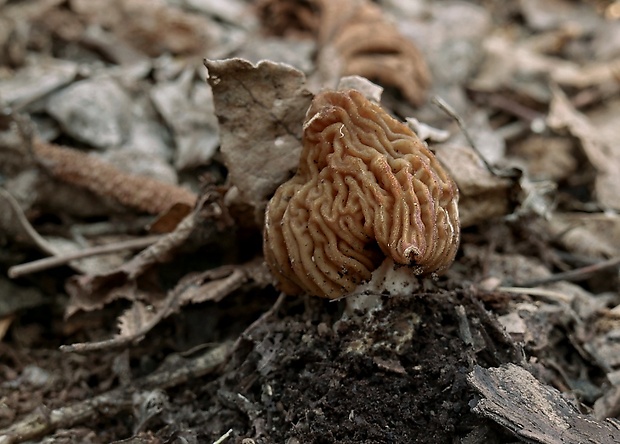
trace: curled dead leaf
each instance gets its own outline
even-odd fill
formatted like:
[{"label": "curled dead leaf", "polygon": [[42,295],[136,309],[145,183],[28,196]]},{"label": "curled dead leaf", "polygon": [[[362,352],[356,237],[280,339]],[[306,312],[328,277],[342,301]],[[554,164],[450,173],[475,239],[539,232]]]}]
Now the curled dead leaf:
[{"label": "curled dead leaf", "polygon": [[431,77],[426,63],[421,53],[413,43],[399,32],[396,26],[387,19],[380,8],[372,2],[363,0],[309,0],[301,3],[289,0],[266,0],[259,3],[259,14],[268,28],[275,22],[275,32],[280,33],[295,32],[312,34],[317,40],[319,48],[317,63],[316,83],[322,87],[327,86],[335,87],[340,77],[348,75],[358,75],[375,80],[384,85],[397,88],[412,105],[419,106],[424,102]]},{"label": "curled dead leaf", "polygon": [[77,150],[35,140],[34,147],[34,152],[40,164],[55,178],[79,187],[85,188],[100,196],[112,198],[122,204],[153,214],[157,214],[169,210],[174,204],[182,204],[192,208],[197,198],[193,192],[185,188],[169,184],[144,176],[135,175],[124,172],[109,164]]},{"label": "curled dead leaf", "polygon": [[250,207],[257,224],[261,224],[266,203],[277,187],[288,178],[297,165],[301,148],[302,122],[312,97],[311,93],[305,89],[305,75],[288,65],[265,61],[254,65],[243,59],[209,60],[205,62],[209,74],[208,81],[213,90],[215,111],[220,123],[221,151],[224,163],[228,170],[229,180],[236,190],[228,196],[235,203],[242,203]]}]

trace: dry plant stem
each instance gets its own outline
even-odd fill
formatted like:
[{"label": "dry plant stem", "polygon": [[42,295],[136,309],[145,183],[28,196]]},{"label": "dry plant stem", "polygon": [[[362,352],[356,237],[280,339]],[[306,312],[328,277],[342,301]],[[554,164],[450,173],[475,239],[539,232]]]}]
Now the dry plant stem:
[{"label": "dry plant stem", "polygon": [[[79,343],[61,346],[60,350],[66,352],[80,352],[80,353],[112,348],[123,347],[140,340],[162,320],[175,312],[180,305],[183,294],[191,288],[199,286],[206,276],[213,274],[218,269],[212,269],[179,283],[176,287],[169,292],[165,300],[160,308],[158,308],[157,313],[136,331],[131,334],[123,336],[116,336],[110,339],[98,342],[84,343]],[[231,280],[234,282],[226,282],[222,290],[223,295],[218,295],[220,299],[238,288],[246,279],[245,273],[233,273],[220,280],[224,281]],[[229,266],[224,266],[220,268],[229,268]]]},{"label": "dry plant stem", "polygon": [[86,189],[97,195],[113,199],[124,205],[153,214],[158,214],[164,212],[177,203],[185,204],[191,207],[195,205],[197,198],[196,194],[185,188],[169,184],[144,176],[135,175],[119,170],[115,166],[76,150],[35,140],[33,148],[40,163],[54,178]]},{"label": "dry plant stem", "polygon": [[226,433],[221,436],[220,438],[213,442],[213,444],[221,444],[232,434],[233,430],[234,429],[229,429]]},{"label": "dry plant stem", "polygon": [[50,246],[46,240],[39,235],[29,222],[18,203],[12,195],[2,188],[0,188],[0,195],[9,203],[18,222],[23,229],[33,242],[36,245],[43,251],[51,255],[56,253]]},{"label": "dry plant stem", "polygon": [[247,327],[244,331],[238,338],[235,342],[233,347],[233,351],[237,349],[240,345],[247,333],[251,331],[274,315],[280,308],[284,302],[286,298],[286,294],[281,292],[277,299],[269,310],[263,313],[260,317]]},{"label": "dry plant stem", "polygon": [[155,388],[166,389],[203,376],[213,371],[227,360],[230,355],[232,341],[227,341],[193,359],[186,360],[183,365],[172,369],[160,369],[149,375],[135,381],[128,387],[120,387],[86,400],[50,411],[40,410],[13,424],[9,427],[0,431],[0,444],[13,444],[35,439],[43,436],[61,428],[69,428],[96,419],[103,411],[109,416],[130,408],[133,393],[139,390],[151,390]]},{"label": "dry plant stem", "polygon": [[548,299],[555,302],[560,302],[570,304],[571,298],[562,293],[556,291],[538,288],[518,287],[499,287],[495,290],[501,292],[517,294],[526,294],[531,296],[535,296]]},{"label": "dry plant stem", "polygon": [[519,287],[533,287],[542,285],[547,283],[551,283],[565,280],[568,281],[578,281],[586,279],[599,272],[611,269],[616,268],[620,265],[620,257],[616,257],[596,264],[586,266],[576,269],[552,275],[545,278],[538,279],[524,282],[517,285]]},{"label": "dry plant stem", "polygon": [[64,255],[46,258],[15,266],[9,268],[8,275],[11,278],[15,278],[67,264],[71,261],[99,255],[114,253],[125,250],[132,250],[145,248],[153,244],[161,239],[164,235],[156,235],[137,239],[133,239],[116,243],[89,248]]},{"label": "dry plant stem", "polygon": [[523,105],[516,101],[501,95],[491,95],[488,101],[490,106],[507,112],[531,124],[533,122],[539,120],[544,120],[544,114]]},{"label": "dry plant stem", "polygon": [[433,103],[449,116],[454,119],[470,145],[484,164],[488,171],[498,177],[507,177],[511,178],[516,177],[514,173],[500,170],[496,168],[488,162],[479,150],[477,146],[466,127],[465,123],[455,110],[444,100],[440,96],[435,96],[430,100]]}]

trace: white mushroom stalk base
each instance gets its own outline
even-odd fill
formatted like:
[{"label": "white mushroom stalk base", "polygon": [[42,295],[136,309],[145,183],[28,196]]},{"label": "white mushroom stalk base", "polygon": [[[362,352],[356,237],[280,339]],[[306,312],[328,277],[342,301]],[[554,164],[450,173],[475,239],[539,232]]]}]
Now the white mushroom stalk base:
[{"label": "white mushroom stalk base", "polygon": [[388,257],[382,263],[372,274],[371,279],[367,282],[358,286],[355,291],[346,297],[346,301],[345,316],[352,316],[356,313],[367,313],[382,308],[382,296],[404,296],[409,295],[420,289],[421,285],[418,277],[415,273],[415,269],[404,265],[395,263],[393,259]]}]

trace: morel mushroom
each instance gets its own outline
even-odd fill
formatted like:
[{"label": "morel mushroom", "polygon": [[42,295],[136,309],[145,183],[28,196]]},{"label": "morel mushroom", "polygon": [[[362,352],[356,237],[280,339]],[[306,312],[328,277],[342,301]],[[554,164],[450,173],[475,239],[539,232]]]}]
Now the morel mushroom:
[{"label": "morel mushroom", "polygon": [[332,299],[353,292],[357,286],[370,280],[373,272],[387,258],[410,269],[413,276],[443,272],[453,261],[459,244],[458,193],[456,185],[423,142],[407,126],[388,115],[379,105],[368,100],[357,90],[323,92],[315,97],[307,113],[304,128],[301,161],[295,176],[278,188],[267,208],[264,235],[264,255],[283,292],[290,294],[308,293]]}]

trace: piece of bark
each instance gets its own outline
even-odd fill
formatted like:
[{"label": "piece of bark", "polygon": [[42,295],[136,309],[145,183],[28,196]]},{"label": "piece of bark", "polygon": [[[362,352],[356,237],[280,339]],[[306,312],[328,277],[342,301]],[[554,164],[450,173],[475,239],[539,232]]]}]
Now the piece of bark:
[{"label": "piece of bark", "polygon": [[473,411],[494,421],[508,430],[524,442],[532,443],[551,444],[615,443],[620,442],[620,428],[613,422],[599,421],[587,415],[580,414],[574,406],[562,397],[561,393],[555,389],[541,383],[525,369],[513,364],[508,364],[498,368],[485,369],[477,365],[468,376],[468,383],[482,396],[473,407]]}]

